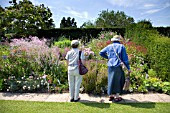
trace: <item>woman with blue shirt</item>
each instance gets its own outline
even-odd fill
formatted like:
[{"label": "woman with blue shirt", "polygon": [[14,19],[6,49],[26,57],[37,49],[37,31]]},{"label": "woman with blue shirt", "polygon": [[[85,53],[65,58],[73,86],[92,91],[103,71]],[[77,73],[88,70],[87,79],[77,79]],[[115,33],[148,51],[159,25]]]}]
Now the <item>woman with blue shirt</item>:
[{"label": "woman with blue shirt", "polygon": [[[131,72],[130,69],[128,57],[124,45],[120,43],[121,39],[122,38],[118,35],[115,35],[111,40],[113,43],[107,46],[101,50],[99,54],[104,58],[108,59],[108,64],[107,62],[108,68],[108,90],[107,92],[109,96],[109,101],[113,101],[118,102],[122,100],[122,97],[121,99],[120,95],[122,92],[125,81],[125,75],[123,69],[122,71],[121,63],[122,61],[126,66],[128,70],[129,74]],[[120,61],[119,58],[120,58],[121,60],[121,61]],[[120,57],[118,58],[118,55]],[[116,54],[117,52],[117,56]]]}]

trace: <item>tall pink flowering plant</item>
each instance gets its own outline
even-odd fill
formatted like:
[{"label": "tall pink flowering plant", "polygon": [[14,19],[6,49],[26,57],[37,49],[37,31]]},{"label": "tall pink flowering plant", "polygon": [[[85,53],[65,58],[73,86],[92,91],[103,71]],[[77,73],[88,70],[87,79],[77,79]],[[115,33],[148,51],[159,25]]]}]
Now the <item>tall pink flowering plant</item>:
[{"label": "tall pink flowering plant", "polygon": [[48,47],[46,43],[47,40],[45,39],[41,39],[41,40],[37,37],[30,37],[27,39],[13,39],[11,43],[10,42],[11,50],[11,55],[14,56],[18,57],[21,56],[25,58],[27,58],[28,62],[32,65],[34,64],[34,65],[31,70],[35,72],[36,72],[36,74],[44,73],[52,75],[54,75],[56,72],[55,68],[58,68],[55,66],[59,65],[60,51],[61,50],[57,47],[56,46]]}]

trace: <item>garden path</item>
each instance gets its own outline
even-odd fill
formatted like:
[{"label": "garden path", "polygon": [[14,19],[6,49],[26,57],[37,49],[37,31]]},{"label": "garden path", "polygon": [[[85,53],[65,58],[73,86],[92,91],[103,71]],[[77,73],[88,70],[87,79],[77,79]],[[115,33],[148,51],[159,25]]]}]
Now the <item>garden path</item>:
[{"label": "garden path", "polygon": [[[60,94],[56,93],[51,94],[49,93],[4,93],[0,92],[0,100],[16,100],[33,101],[50,102],[69,102],[69,93],[64,93]],[[157,93],[152,93],[144,94],[138,93],[140,94],[135,94],[131,93],[133,94],[127,94],[121,95],[123,99],[120,103],[139,103],[156,102],[170,102],[170,95],[163,94]],[[113,103],[109,101],[107,95],[97,96],[85,94],[80,94],[81,99],[80,102],[87,102],[104,103]]]}]

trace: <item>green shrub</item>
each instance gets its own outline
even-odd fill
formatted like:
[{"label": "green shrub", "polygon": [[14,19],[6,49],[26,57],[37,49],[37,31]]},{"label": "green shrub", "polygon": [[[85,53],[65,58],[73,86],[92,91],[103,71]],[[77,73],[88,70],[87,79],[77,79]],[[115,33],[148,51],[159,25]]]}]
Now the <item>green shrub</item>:
[{"label": "green shrub", "polygon": [[159,79],[155,77],[148,77],[144,82],[145,84],[144,85],[148,91],[154,91],[162,93],[162,92],[168,94],[170,94],[170,82],[163,82]]},{"label": "green shrub", "polygon": [[47,88],[47,81],[43,78],[39,77],[41,78],[37,78],[32,76],[26,77],[24,76],[20,78],[19,77],[17,78],[14,76],[9,76],[7,80],[6,78],[4,82],[5,82],[5,84],[6,90],[12,92],[26,92],[41,91],[48,91],[46,90]]},{"label": "green shrub", "polygon": [[164,81],[170,81],[170,64],[169,66],[170,62],[170,39],[166,37],[158,37],[154,39],[149,47],[149,55],[150,67],[155,70],[158,74],[157,73],[157,77],[161,78]]},{"label": "green shrub", "polygon": [[89,70],[87,74],[83,76],[82,87],[84,88],[84,92],[89,93],[97,94],[101,94],[105,92],[106,91],[107,83],[107,66],[105,61],[104,61],[91,60],[87,61],[87,66],[88,70]]},{"label": "green shrub", "polygon": [[165,93],[170,95],[170,82],[163,82],[162,85],[162,91]]},{"label": "green shrub", "polygon": [[[8,62],[8,59],[7,61],[9,54],[10,56],[10,47],[6,45],[0,45],[0,76],[3,78],[5,78],[7,74],[7,71],[9,71],[5,68],[4,67],[5,63],[4,65],[4,62]],[[4,71],[4,70],[6,70],[5,74]]]},{"label": "green shrub", "polygon": [[54,46],[56,46],[60,48],[70,47],[71,45],[71,41],[67,39],[62,39],[64,40],[61,40],[54,42]]},{"label": "green shrub", "polygon": [[157,76],[156,70],[155,72],[153,69],[149,69],[148,72],[148,73],[150,77],[154,77]]},{"label": "green shrub", "polygon": [[4,81],[1,77],[0,82],[0,91],[4,89],[4,82],[3,84]]},{"label": "green shrub", "polygon": [[148,29],[137,26],[139,25],[134,26],[136,25],[129,27],[127,30],[126,37],[128,37],[132,39],[132,41],[136,42],[139,45],[141,45],[147,48],[147,59],[144,61],[147,61],[149,68],[155,70],[157,74],[156,76],[164,81],[170,81],[170,62],[170,38],[159,35],[159,33],[154,29]]}]

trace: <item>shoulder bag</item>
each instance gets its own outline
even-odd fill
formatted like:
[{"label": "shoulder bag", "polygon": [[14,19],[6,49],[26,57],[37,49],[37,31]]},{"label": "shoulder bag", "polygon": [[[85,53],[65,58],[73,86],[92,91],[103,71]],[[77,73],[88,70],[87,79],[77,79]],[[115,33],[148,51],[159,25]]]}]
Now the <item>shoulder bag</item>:
[{"label": "shoulder bag", "polygon": [[83,64],[81,61],[81,52],[83,51],[79,51],[79,59],[78,63],[79,73],[81,75],[85,75],[88,71],[88,70]]}]

